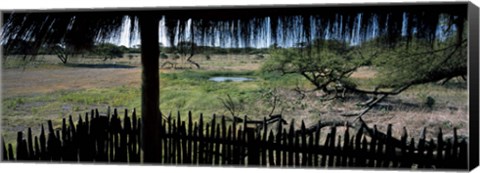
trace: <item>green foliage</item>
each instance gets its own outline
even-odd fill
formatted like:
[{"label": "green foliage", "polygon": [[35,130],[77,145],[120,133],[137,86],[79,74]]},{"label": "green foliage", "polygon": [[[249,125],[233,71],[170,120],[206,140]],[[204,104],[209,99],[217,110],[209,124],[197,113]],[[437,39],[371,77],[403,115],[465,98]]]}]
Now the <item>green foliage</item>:
[{"label": "green foliage", "polygon": [[13,98],[15,99],[11,99],[5,100],[4,106],[5,105],[7,109],[14,109],[18,106],[25,103],[25,102],[24,98]]},{"label": "green foliage", "polygon": [[428,42],[417,40],[413,40],[409,42],[404,41],[397,44],[392,48],[385,48],[379,47],[375,49],[372,49],[372,43],[367,43],[362,46],[362,51],[376,55],[371,57],[371,63],[379,70],[378,81],[377,85],[384,87],[397,87],[412,84],[417,84],[435,82],[448,79],[453,77],[465,75],[467,74],[467,65],[466,42],[459,44],[452,38],[443,41],[439,41],[433,44],[433,46]]},{"label": "green foliage", "polygon": [[[215,54],[219,55],[234,54],[248,54],[252,55],[259,54],[267,54],[270,50],[270,48],[256,48],[252,47],[232,48],[217,47],[202,45],[196,45],[194,42],[194,53],[196,54],[200,54],[200,53],[208,55]],[[191,52],[191,42],[188,41],[184,41],[177,44],[176,48],[170,47],[164,47],[163,46],[162,51],[169,53],[184,52],[188,54]]]},{"label": "green foliage", "polygon": [[[213,71],[191,70],[180,71],[182,72],[168,73],[160,73],[160,103],[161,110],[167,113],[170,111],[193,111],[194,115],[198,115],[200,113],[207,115],[214,113],[227,115],[230,114],[223,104],[221,99],[227,99],[228,94],[236,106],[236,108],[239,108],[243,105],[249,107],[253,107],[258,99],[257,91],[258,85],[258,81],[250,82],[216,82],[208,80],[210,77],[219,76],[241,76],[248,77],[255,74],[253,71],[242,71],[238,72],[234,71]],[[236,109],[234,113],[248,113],[253,114],[256,110],[246,109],[244,110]]]},{"label": "green foliage", "polygon": [[125,52],[125,47],[120,47],[114,44],[108,43],[97,44],[93,51],[93,53],[97,55],[102,56],[106,59],[108,58],[112,59],[113,58],[119,58],[123,57],[123,53]]},{"label": "green foliage", "polygon": [[128,53],[141,53],[141,45],[134,45],[130,48],[128,48]]},{"label": "green foliage", "polygon": [[163,59],[168,59],[168,55],[163,52],[160,53],[160,58]]},{"label": "green foliage", "polygon": [[[379,89],[394,89],[391,91],[407,86],[443,81],[443,83],[454,77],[467,75],[467,63],[466,40],[458,41],[455,35],[433,42],[416,39],[405,39],[393,44],[382,44],[384,37],[378,37],[372,40],[357,45],[351,46],[343,42],[334,40],[314,40],[311,44],[303,43],[299,43],[296,48],[280,48],[272,49],[269,57],[261,68],[266,77],[276,73],[281,75],[294,74],[300,75],[312,84],[316,90],[321,90],[328,94],[336,93],[346,88],[359,92],[368,91],[372,91]],[[350,75],[357,70],[361,66],[369,66],[374,69],[377,73],[368,80],[364,80],[352,78]],[[427,107],[432,107],[435,102],[433,99],[425,100]],[[361,88],[369,88],[364,90]]]},{"label": "green foliage", "polygon": [[181,54],[185,56],[185,55],[190,54],[195,54],[199,51],[195,49],[197,48],[197,46],[194,42],[186,41],[180,41],[182,42],[178,42],[176,48],[176,52]]},{"label": "green foliage", "polygon": [[[34,54],[35,52],[31,45],[34,45],[34,42],[21,39],[11,39],[7,41],[0,45],[3,47],[4,51],[4,55],[23,55]],[[45,53],[46,51],[45,52],[46,49],[42,47],[42,52],[37,52],[40,53]]]},{"label": "green foliage", "polygon": [[[70,103],[86,105],[108,105],[118,107],[124,106],[125,107],[134,106],[133,101],[139,99],[140,95],[140,91],[139,89],[124,87],[117,87],[112,89],[92,89],[83,91],[73,92],[66,92],[58,97],[58,101],[66,103]],[[135,105],[137,107],[140,105]]]},{"label": "green foliage", "polygon": [[[436,100],[435,100],[431,90],[432,90],[431,86],[430,85],[430,90],[427,91],[426,88],[417,87],[416,90],[416,99],[422,104],[424,104],[421,106],[424,106],[430,109],[433,109],[433,107],[436,103]],[[420,88],[422,89],[419,89]]]},{"label": "green foliage", "polygon": [[295,48],[273,49],[271,51],[270,56],[260,69],[264,72],[275,72],[283,75],[288,74],[299,74],[303,76],[319,89],[326,89],[331,83],[340,82],[349,76],[356,68],[364,63],[362,59],[354,53],[354,48],[347,45],[343,42],[332,40],[324,40],[322,41],[318,40],[313,43],[313,45],[302,48]]},{"label": "green foliage", "polygon": [[425,101],[425,105],[429,108],[432,109],[435,103],[435,99],[429,96],[428,96]]}]

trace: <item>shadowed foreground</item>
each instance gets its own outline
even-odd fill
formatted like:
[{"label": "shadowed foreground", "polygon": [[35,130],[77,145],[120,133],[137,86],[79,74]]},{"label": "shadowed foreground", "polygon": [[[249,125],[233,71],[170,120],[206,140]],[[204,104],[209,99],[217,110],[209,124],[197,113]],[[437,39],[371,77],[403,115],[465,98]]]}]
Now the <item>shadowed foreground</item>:
[{"label": "shadowed foreground", "polygon": [[[460,143],[456,135],[451,139],[444,141],[442,132],[438,134],[437,140],[428,140],[423,137],[417,141],[413,138],[409,139],[406,133],[399,140],[391,137],[391,125],[386,133],[379,132],[376,127],[371,128],[364,126],[358,130],[356,134],[349,134],[349,125],[345,125],[346,131],[342,134],[337,134],[337,129],[343,125],[335,125],[327,130],[321,129],[326,126],[320,122],[312,127],[305,127],[304,122],[301,129],[294,129],[292,120],[289,129],[281,125],[285,123],[276,123],[269,128],[270,121],[247,121],[239,120],[229,121],[223,116],[219,119],[214,117],[210,123],[205,123],[202,114],[198,121],[194,122],[190,113],[187,122],[180,121],[180,113],[175,120],[170,115],[162,121],[159,149],[162,155],[160,164],[211,165],[286,167],[359,167],[424,169],[467,169],[467,143],[463,138]],[[80,116],[77,125],[73,121],[71,116],[68,122],[64,118],[61,129],[54,129],[51,121],[48,122],[48,133],[42,128],[40,136],[32,138],[32,134],[30,128],[26,140],[19,131],[16,145],[2,143],[3,161],[84,162],[104,163],[109,162],[132,163],[140,163],[142,153],[139,147],[141,123],[134,110],[130,119],[127,109],[122,123],[116,109],[111,116],[109,112],[105,115],[93,110],[82,119]],[[327,133],[326,138],[322,138],[322,133]],[[254,129],[251,124],[258,124]],[[15,145],[16,153],[12,152]]]}]

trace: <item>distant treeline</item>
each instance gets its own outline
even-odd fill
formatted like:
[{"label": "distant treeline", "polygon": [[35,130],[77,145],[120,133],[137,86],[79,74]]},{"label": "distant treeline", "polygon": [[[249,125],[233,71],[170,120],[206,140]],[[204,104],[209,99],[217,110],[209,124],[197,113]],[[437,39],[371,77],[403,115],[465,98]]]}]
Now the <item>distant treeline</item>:
[{"label": "distant treeline", "polygon": [[[251,47],[241,48],[227,48],[217,47],[203,46],[199,46],[194,49],[194,53],[199,54],[265,54],[269,52],[269,48],[255,48]],[[176,49],[178,48],[168,47],[164,47],[160,49],[162,50],[160,51],[167,53],[178,53]]]},{"label": "distant treeline", "polygon": [[[77,49],[69,47],[65,45],[60,44],[54,45],[42,45],[36,55],[55,54],[63,53],[70,54],[75,54],[92,55],[103,56],[111,58],[116,57],[122,57],[121,54],[132,53],[141,53],[141,45],[135,45],[131,47],[127,47],[123,45],[117,45],[110,43],[98,43],[87,49]],[[252,47],[232,48],[227,48],[207,46],[198,46],[195,44],[187,43],[183,43],[178,45],[174,47],[164,47],[162,43],[159,43],[160,48],[161,52],[171,54],[179,53],[182,54],[188,54],[192,53],[197,54],[266,54],[271,48],[256,48]],[[2,44],[4,51],[4,55],[29,55],[34,54],[33,51],[34,44],[23,40],[15,40]]]}]

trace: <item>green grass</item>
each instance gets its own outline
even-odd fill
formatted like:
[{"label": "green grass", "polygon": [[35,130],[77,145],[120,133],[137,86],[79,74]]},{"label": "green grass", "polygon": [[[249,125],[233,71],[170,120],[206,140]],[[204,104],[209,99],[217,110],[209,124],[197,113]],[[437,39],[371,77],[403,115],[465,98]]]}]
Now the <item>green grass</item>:
[{"label": "green grass", "polygon": [[[160,78],[160,104],[161,102],[160,108],[165,113],[178,111],[183,112],[193,111],[193,115],[198,115],[202,113],[206,115],[219,114],[228,114],[227,109],[224,108],[221,99],[226,99],[228,94],[235,100],[239,107],[251,107],[252,105],[258,97],[259,88],[263,79],[255,77],[255,72],[251,71],[189,71],[169,73],[161,73]],[[208,79],[215,76],[233,76],[252,77],[256,80],[245,82],[219,82],[209,81]]]},{"label": "green grass", "polygon": [[58,128],[60,126],[62,117],[67,117],[71,114],[75,118],[88,112],[93,108],[99,108],[101,112],[105,112],[107,106],[123,109],[124,108],[131,109],[136,108],[137,112],[141,113],[140,106],[140,88],[122,87],[108,88],[92,89],[76,91],[61,91],[45,94],[40,94],[33,96],[24,96],[5,99],[3,100],[2,111],[2,134],[7,142],[12,142],[15,138],[17,131],[24,131],[25,133],[28,127],[38,129],[40,124],[44,124],[51,119]]},{"label": "green grass", "polygon": [[[67,64],[63,64],[56,55],[37,55],[36,57],[26,56],[25,59],[23,55],[14,55],[3,57],[2,62],[2,69],[27,68],[32,68],[53,69],[64,68],[69,65],[80,64],[92,65],[111,64],[129,66],[139,66],[140,62],[138,57],[133,60],[125,57],[129,56],[126,53],[123,58],[109,59],[103,62],[103,58],[99,58],[94,56],[87,56],[83,57],[80,55],[76,55],[69,58]],[[132,54],[135,56],[140,56],[137,54]]]},{"label": "green grass", "polygon": [[[275,88],[279,89],[286,107],[290,107],[285,110],[284,115],[297,120],[310,118],[313,123],[319,120],[326,120],[333,117],[324,117],[323,113],[312,113],[312,111],[320,112],[339,107],[344,107],[354,103],[338,101],[327,104],[320,102],[314,94],[302,100],[295,100],[292,89],[299,87],[307,90],[313,87],[305,78],[297,74],[281,75],[277,73],[262,73],[253,68],[246,68],[242,66],[249,63],[263,63],[240,57],[233,56],[222,60],[218,57],[212,57],[216,60],[204,61],[196,59],[202,65],[202,69],[182,70],[168,70],[160,73],[160,109],[164,114],[180,112],[183,120],[187,118],[186,113],[191,110],[195,121],[202,112],[207,122],[212,114],[231,116],[229,112],[222,103],[229,95],[237,107],[237,115],[246,115],[254,119],[260,119],[270,113],[271,107],[265,94]],[[121,109],[137,109],[137,115],[141,115],[141,92],[139,87],[116,86],[116,87],[99,88],[76,90],[63,90],[42,94],[4,98],[2,106],[2,136],[10,143],[15,140],[17,131],[26,131],[27,127],[32,127],[34,132],[39,132],[40,123],[46,124],[47,120],[53,120],[56,127],[61,126],[61,118],[72,114],[75,120],[79,114],[84,114],[94,108],[99,108],[102,113],[106,113],[106,107],[110,106]],[[446,105],[457,104],[452,106],[460,107],[465,105],[468,94],[464,87],[465,83],[452,81],[445,85],[433,84],[425,84],[412,87],[397,96],[391,97],[413,104],[422,104],[430,97],[435,100],[434,108]],[[253,78],[253,81],[241,82],[216,82],[207,80],[214,76],[241,77]],[[361,89],[371,89],[376,81],[369,79],[362,78],[353,80]],[[38,68],[73,68],[62,66],[55,57],[50,57],[50,59]],[[87,59],[74,59],[71,63],[106,63],[102,61],[92,62]],[[450,127],[458,127],[459,123],[448,123],[450,119],[441,120],[443,126]],[[136,61],[129,62],[122,60],[115,60],[117,64],[129,64],[138,65]],[[8,67],[19,67],[21,62],[12,62]],[[381,117],[365,117],[381,121]],[[418,110],[410,110],[409,114]]]},{"label": "green grass", "polygon": [[3,59],[2,66],[3,69],[24,68],[22,69],[29,68],[46,68],[50,69],[57,68],[61,68],[61,65],[57,63],[50,63],[44,60],[38,60],[32,61],[28,59],[23,60],[23,58],[22,58],[14,57],[16,58],[11,58]]},{"label": "green grass", "polygon": [[[248,115],[252,117],[262,117],[268,114],[271,107],[264,102],[263,93],[269,89],[278,87],[285,88],[293,88],[298,84],[305,85],[305,80],[297,75],[293,75],[281,76],[277,74],[264,74],[253,71],[236,71],[216,70],[212,71],[194,70],[183,71],[160,74],[160,107],[163,113],[175,112],[179,111],[183,113],[190,111],[197,117],[202,112],[207,118],[213,114],[230,116],[231,114],[227,108],[223,105],[222,100],[226,100],[230,96],[236,107],[236,115]],[[215,76],[236,76],[253,78],[253,81],[239,82],[219,82],[209,81],[208,79]]]},{"label": "green grass", "polygon": [[[257,116],[264,116],[270,108],[260,103],[262,91],[267,87],[273,87],[273,85],[285,85],[291,81],[295,81],[293,76],[288,76],[283,80],[278,76],[263,76],[258,74],[254,71],[208,71],[186,70],[169,73],[161,73],[160,78],[160,107],[163,113],[174,112],[180,111],[183,115],[192,110],[195,119],[202,113],[205,115],[205,119],[208,120],[212,114],[223,115],[231,115],[222,103],[221,99],[226,99],[229,94],[238,108],[237,113],[242,115]],[[105,112],[107,106],[118,108],[136,109],[138,114],[141,115],[141,93],[139,88],[119,86],[112,88],[100,88],[80,90],[63,90],[45,94],[41,94],[26,96],[20,96],[4,99],[3,104],[2,121],[4,128],[2,133],[7,142],[15,141],[16,131],[25,131],[29,127],[39,130],[40,124],[45,124],[49,120],[53,120],[57,128],[61,123],[61,118],[71,115],[76,119],[80,114],[83,115],[88,112],[93,108],[99,108],[101,112]],[[219,82],[209,81],[208,79],[214,76],[237,76],[250,77],[255,79],[254,81],[242,82]]]},{"label": "green grass", "polygon": [[64,92],[57,98],[60,102],[77,104],[84,105],[105,105],[107,104],[114,107],[123,107],[138,106],[134,100],[139,99],[140,95],[140,91],[139,89],[123,87],[118,87],[110,89],[90,89],[81,91],[71,92]]}]

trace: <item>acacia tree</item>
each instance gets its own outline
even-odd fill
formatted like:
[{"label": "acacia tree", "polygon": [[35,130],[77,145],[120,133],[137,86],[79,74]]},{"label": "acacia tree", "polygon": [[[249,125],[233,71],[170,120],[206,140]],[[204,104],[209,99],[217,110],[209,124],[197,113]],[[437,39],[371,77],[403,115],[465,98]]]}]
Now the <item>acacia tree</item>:
[{"label": "acacia tree", "polygon": [[7,56],[12,55],[22,55],[23,59],[26,59],[28,54],[31,54],[35,52],[30,46],[33,43],[22,39],[10,39],[3,41],[2,47],[9,48],[4,51],[4,63],[5,61]]},{"label": "acacia tree", "polygon": [[[117,35],[124,24],[124,17],[129,16],[132,25],[138,21],[141,42],[142,78],[142,147],[144,155],[144,162],[159,162],[161,157],[158,150],[161,121],[159,109],[159,73],[158,68],[159,62],[159,20],[164,19],[167,35],[170,45],[174,45],[175,40],[191,40],[200,45],[212,44],[234,47],[244,47],[254,46],[260,42],[269,40],[280,45],[305,41],[309,43],[313,37],[345,39],[354,37],[360,41],[364,41],[373,33],[387,34],[388,38],[384,43],[394,45],[403,34],[401,30],[406,30],[405,35],[409,38],[425,39],[429,41],[437,39],[433,36],[438,29],[438,20],[441,15],[451,16],[451,26],[455,25],[456,30],[461,33],[466,19],[467,3],[436,4],[435,5],[383,6],[349,6],[323,7],[319,6],[301,7],[284,7],[199,9],[191,10],[180,9],[164,10],[90,11],[64,12],[58,11],[52,12],[38,11],[5,13],[2,40],[18,38],[24,38],[35,43],[30,47],[36,51],[44,44],[55,44],[64,42],[76,49],[89,49],[96,42]],[[403,27],[404,20],[408,21],[408,26]],[[133,33],[135,27],[130,27]]]},{"label": "acacia tree", "polygon": [[[368,102],[359,104],[367,107],[359,111],[343,113],[344,116],[350,116],[363,115],[383,99],[390,95],[396,95],[415,85],[441,81],[445,83],[452,78],[459,77],[466,79],[467,71],[467,48],[466,40],[457,42],[455,36],[451,35],[445,39],[436,41],[433,45],[422,40],[400,41],[393,46],[378,44],[378,41],[385,38],[380,37],[364,43],[360,45],[350,46],[345,43],[333,40],[316,40],[314,45],[304,46],[300,48],[278,49],[272,51],[271,58],[263,65],[262,70],[268,72],[279,72],[283,75],[290,74],[299,74],[309,81],[314,87],[313,91],[320,90],[326,93],[321,99],[326,100],[345,97],[345,92],[351,92],[355,94],[372,95]],[[380,73],[372,80],[370,88],[363,88],[357,85],[350,75],[360,67],[365,65],[374,66]],[[305,96],[304,91],[298,87],[295,89]],[[339,90],[343,93],[341,95],[337,94]]]},{"label": "acacia tree", "polygon": [[200,68],[200,64],[192,60],[193,56],[195,55],[197,46],[194,42],[190,41],[182,41],[178,43],[177,44],[176,49],[178,53],[180,53],[183,57],[187,57],[185,58],[187,62],[194,65],[198,68]]},{"label": "acacia tree", "polygon": [[64,44],[55,44],[57,45],[50,46],[50,48],[57,56],[63,64],[67,64],[69,57],[74,54],[74,53],[71,47]]},{"label": "acacia tree", "polygon": [[465,77],[467,74],[467,44],[466,39],[458,43],[451,38],[447,39],[447,40],[436,42],[433,46],[429,44],[419,41],[414,42],[407,46],[406,43],[400,44],[394,49],[388,49],[389,51],[378,49],[376,53],[376,56],[371,58],[372,64],[380,70],[379,79],[376,84],[384,88],[392,88],[407,85],[413,85],[425,83],[443,81],[442,83],[456,77]]},{"label": "acacia tree", "polygon": [[93,51],[96,55],[103,56],[105,61],[108,59],[119,58],[123,57],[123,53],[125,49],[123,51],[121,47],[120,47],[111,43],[104,43],[96,45]]},{"label": "acacia tree", "polygon": [[[353,52],[354,48],[348,46],[345,42],[334,40],[317,40],[311,45],[305,45],[298,48],[294,48],[272,49],[271,56],[262,66],[262,71],[269,72],[279,72],[283,75],[292,74],[299,74],[309,81],[315,87],[312,91],[320,90],[326,93],[325,97],[330,97],[324,99],[332,99],[338,96],[338,84],[347,85],[353,85],[345,80],[360,66],[365,62]],[[301,88],[297,88],[297,91],[301,92]]]}]

